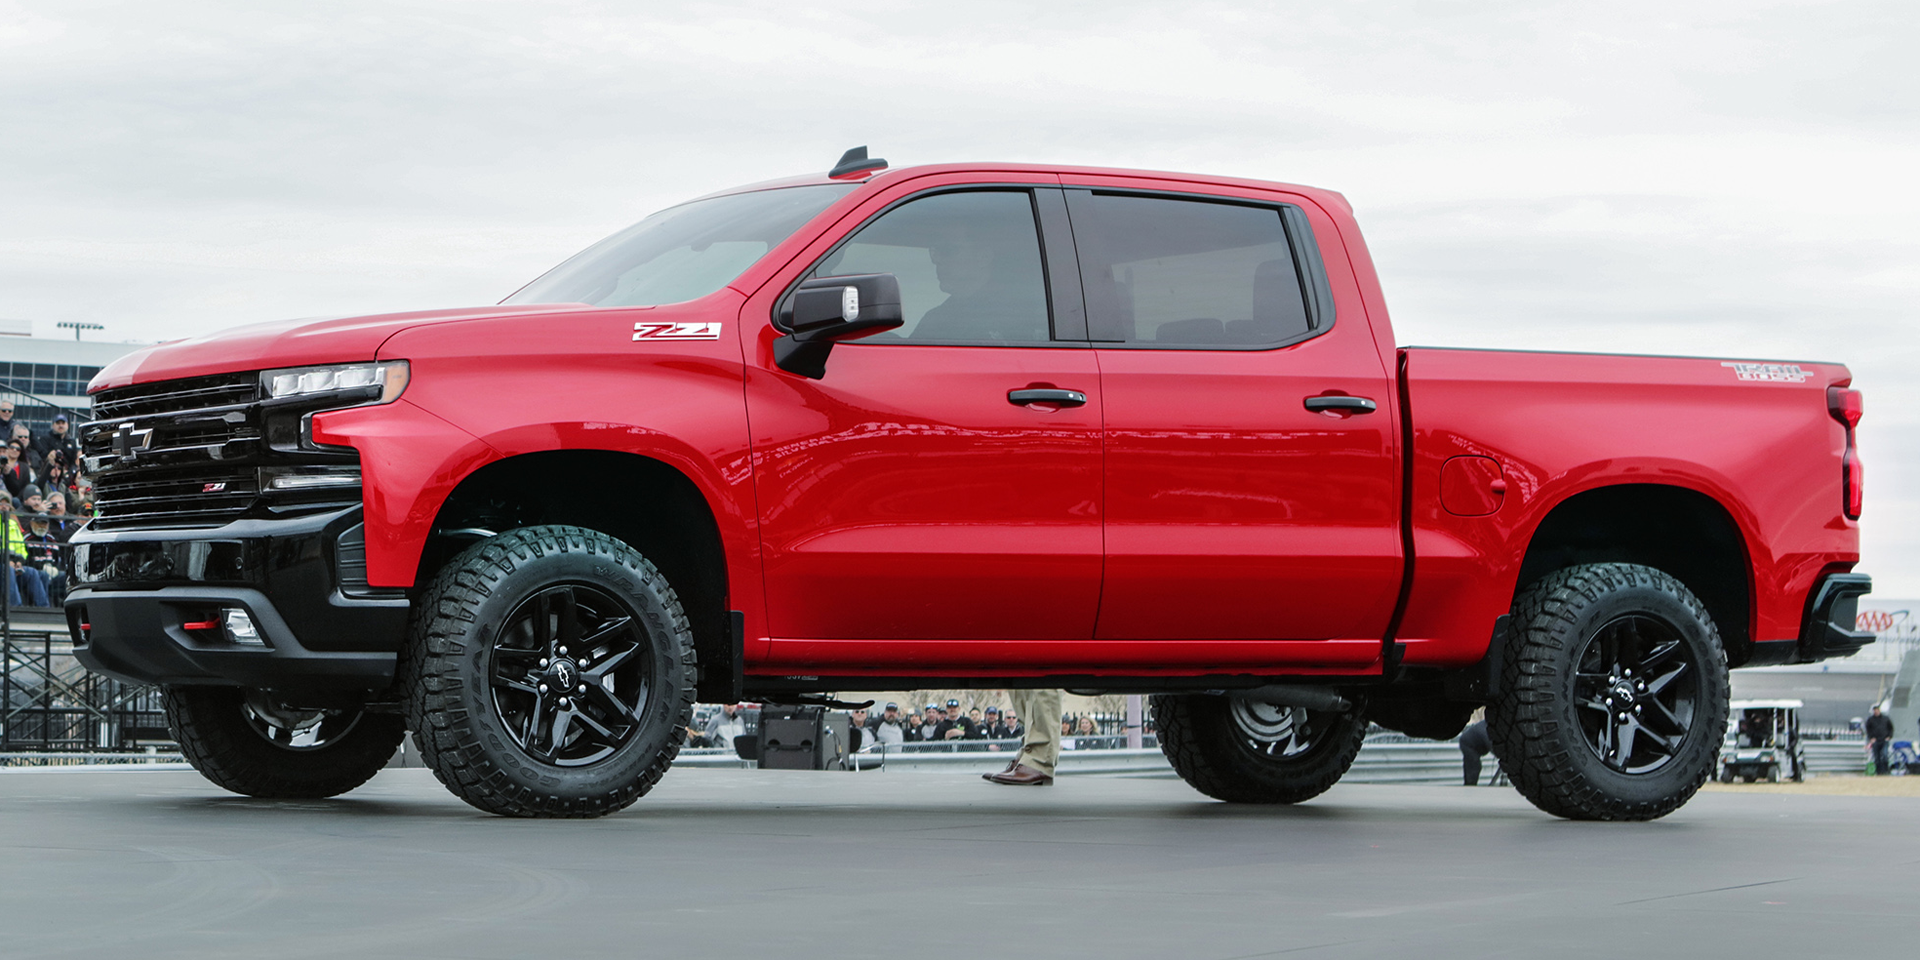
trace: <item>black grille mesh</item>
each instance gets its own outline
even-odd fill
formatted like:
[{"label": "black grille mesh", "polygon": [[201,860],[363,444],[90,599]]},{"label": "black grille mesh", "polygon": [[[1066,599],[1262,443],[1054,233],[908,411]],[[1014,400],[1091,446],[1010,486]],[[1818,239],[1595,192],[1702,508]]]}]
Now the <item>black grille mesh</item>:
[{"label": "black grille mesh", "polygon": [[95,419],[109,420],[247,404],[259,400],[259,373],[240,373],[189,378],[101,390],[93,395]]},{"label": "black grille mesh", "polygon": [[[239,373],[171,380],[99,391],[93,396],[96,421],[83,431],[82,451],[100,464],[95,483],[96,528],[217,525],[242,516],[260,496],[256,464],[227,460],[233,440],[255,440],[261,436],[254,405],[259,396],[258,373]],[[121,424],[139,428],[137,449],[116,451],[114,434]]]},{"label": "black grille mesh", "polygon": [[258,497],[257,474],[253,467],[237,467],[216,462],[192,467],[172,467],[110,473],[98,479],[95,486],[96,526],[103,528],[151,525],[193,525],[222,523],[242,515]]}]

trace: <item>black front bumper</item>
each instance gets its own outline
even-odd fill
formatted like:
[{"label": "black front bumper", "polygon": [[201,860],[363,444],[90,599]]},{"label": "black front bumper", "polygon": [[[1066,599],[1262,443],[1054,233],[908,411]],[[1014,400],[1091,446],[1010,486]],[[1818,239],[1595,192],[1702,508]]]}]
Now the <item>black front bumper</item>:
[{"label": "black front bumper", "polygon": [[[208,529],[83,531],[75,536],[75,585],[65,603],[76,655],[88,668],[126,681],[175,685],[240,685],[292,693],[378,692],[391,685],[410,604],[403,592],[365,587],[359,508],[281,519],[245,519]],[[234,607],[245,611],[257,627],[264,646],[234,645],[219,632],[185,626]]]}]

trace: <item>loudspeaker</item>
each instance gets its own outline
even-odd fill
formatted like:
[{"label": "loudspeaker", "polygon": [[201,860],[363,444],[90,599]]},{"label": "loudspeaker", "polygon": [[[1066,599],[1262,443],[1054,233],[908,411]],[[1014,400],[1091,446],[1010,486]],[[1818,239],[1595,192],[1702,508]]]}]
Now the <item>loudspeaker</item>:
[{"label": "loudspeaker", "polygon": [[769,706],[761,710],[759,765],[761,769],[794,769],[807,770],[844,769],[851,731],[851,720],[845,713],[830,713],[821,706]]}]

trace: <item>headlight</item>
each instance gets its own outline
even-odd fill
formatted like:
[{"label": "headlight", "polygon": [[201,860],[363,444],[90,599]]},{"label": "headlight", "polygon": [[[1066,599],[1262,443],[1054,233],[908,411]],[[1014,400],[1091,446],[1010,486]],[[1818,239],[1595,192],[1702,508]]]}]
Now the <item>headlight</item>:
[{"label": "headlight", "polygon": [[269,400],[298,396],[349,395],[364,402],[382,404],[391,402],[399,397],[409,382],[410,372],[406,360],[372,363],[323,366],[264,371],[262,375],[263,388]]}]

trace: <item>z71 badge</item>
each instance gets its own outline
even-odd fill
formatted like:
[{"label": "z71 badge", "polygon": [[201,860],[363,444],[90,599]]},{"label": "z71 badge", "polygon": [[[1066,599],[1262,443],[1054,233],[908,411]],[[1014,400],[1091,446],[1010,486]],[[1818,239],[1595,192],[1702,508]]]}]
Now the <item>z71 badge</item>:
[{"label": "z71 badge", "polygon": [[1721,362],[1723,367],[1733,368],[1739,380],[1748,381],[1803,383],[1811,376],[1811,372],[1805,371],[1796,364],[1757,363],[1737,362]]},{"label": "z71 badge", "polygon": [[684,322],[676,323],[654,322],[635,322],[632,340],[719,340],[722,326],[721,322]]}]

